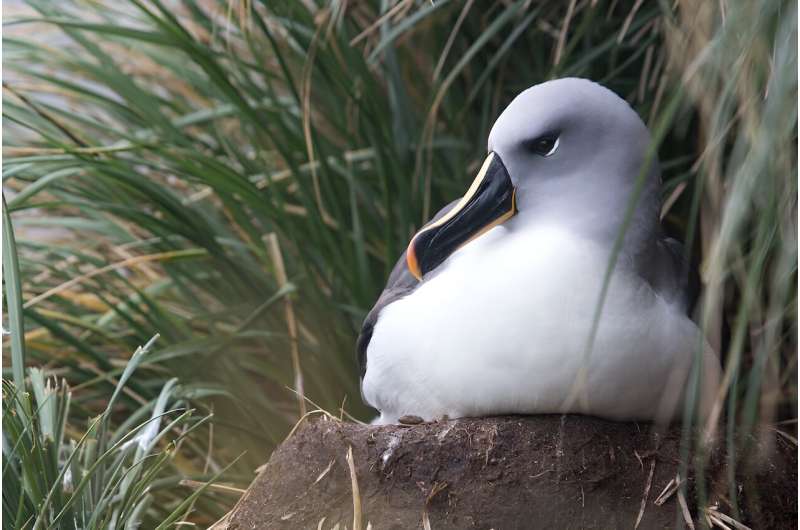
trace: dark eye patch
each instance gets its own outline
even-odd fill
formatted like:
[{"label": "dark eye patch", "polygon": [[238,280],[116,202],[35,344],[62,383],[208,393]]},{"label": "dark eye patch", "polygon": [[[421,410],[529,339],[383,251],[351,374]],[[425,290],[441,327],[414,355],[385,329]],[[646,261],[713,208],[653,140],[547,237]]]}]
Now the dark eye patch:
[{"label": "dark eye patch", "polygon": [[558,142],[558,135],[554,133],[547,133],[536,138],[524,141],[524,148],[529,152],[542,156],[548,156],[553,153]]}]

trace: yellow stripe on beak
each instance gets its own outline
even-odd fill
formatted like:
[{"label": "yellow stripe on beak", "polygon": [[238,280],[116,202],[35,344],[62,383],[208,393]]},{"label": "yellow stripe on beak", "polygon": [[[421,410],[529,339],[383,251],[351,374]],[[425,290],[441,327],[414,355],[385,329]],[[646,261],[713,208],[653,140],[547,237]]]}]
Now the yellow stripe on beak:
[{"label": "yellow stripe on beak", "polygon": [[412,239],[406,251],[407,266],[413,276],[421,281],[423,275],[436,267],[456,250],[498,225],[510,219],[516,212],[516,194],[507,171],[499,157],[494,152],[490,152],[466,193],[453,208],[440,218],[421,229]]}]

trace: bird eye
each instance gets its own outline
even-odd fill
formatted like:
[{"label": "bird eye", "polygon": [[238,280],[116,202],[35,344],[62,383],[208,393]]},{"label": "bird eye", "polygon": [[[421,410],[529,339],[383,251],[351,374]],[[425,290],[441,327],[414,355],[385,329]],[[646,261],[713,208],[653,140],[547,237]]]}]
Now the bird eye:
[{"label": "bird eye", "polygon": [[547,134],[525,142],[526,148],[530,151],[540,156],[545,157],[552,155],[557,149],[559,144],[559,140],[558,136],[551,134]]}]

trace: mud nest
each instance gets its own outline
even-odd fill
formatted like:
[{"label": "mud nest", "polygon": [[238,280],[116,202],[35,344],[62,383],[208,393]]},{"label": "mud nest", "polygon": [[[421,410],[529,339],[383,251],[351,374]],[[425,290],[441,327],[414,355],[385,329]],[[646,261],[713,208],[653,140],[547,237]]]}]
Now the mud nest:
[{"label": "mud nest", "polygon": [[[530,417],[502,417],[454,420],[408,426],[367,426],[322,418],[304,423],[274,453],[232,512],[214,528],[231,530],[260,529],[354,528],[354,512],[360,528],[389,529],[475,529],[634,528],[678,528],[691,522],[697,529],[718,522],[735,529],[734,521],[752,528],[795,528],[797,523],[797,447],[787,437],[774,435],[751,440],[749,453],[740,457],[735,485],[729,482],[726,457],[722,450],[709,451],[702,480],[690,472],[676,491],[680,468],[681,428],[659,429],[645,424],[610,422],[588,417],[555,415]],[[352,447],[352,463],[347,459]]]}]

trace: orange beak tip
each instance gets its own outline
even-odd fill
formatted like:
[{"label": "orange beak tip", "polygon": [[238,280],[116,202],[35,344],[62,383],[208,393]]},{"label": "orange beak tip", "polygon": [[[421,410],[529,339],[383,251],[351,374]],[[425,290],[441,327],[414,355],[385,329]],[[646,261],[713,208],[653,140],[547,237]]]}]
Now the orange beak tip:
[{"label": "orange beak tip", "polygon": [[422,274],[417,260],[415,250],[414,252],[413,244],[410,244],[406,252],[406,260],[408,268],[412,275],[420,282],[422,278]]}]

